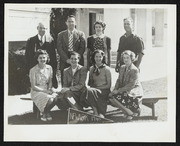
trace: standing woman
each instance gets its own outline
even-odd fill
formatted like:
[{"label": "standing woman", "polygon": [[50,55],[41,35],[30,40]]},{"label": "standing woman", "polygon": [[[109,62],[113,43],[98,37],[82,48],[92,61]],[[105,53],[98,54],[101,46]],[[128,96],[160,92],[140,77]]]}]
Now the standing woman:
[{"label": "standing woman", "polygon": [[106,25],[105,23],[99,20],[94,23],[95,34],[91,36],[90,35],[87,39],[87,64],[88,70],[91,65],[92,65],[92,61],[91,60],[93,52],[98,49],[103,51],[105,54],[106,61],[105,59],[105,61],[108,66],[110,66],[110,57],[111,43],[111,39],[108,37],[104,35],[104,32]]},{"label": "standing woman", "polygon": [[95,50],[93,54],[92,55],[92,60],[93,66],[91,66],[89,76],[89,80],[88,84],[90,87],[91,88],[87,88],[87,94],[86,98],[83,98],[83,99],[86,104],[91,106],[95,115],[100,115],[98,116],[104,117],[105,114],[107,109],[107,104],[108,96],[110,92],[111,84],[111,75],[110,68],[106,65],[105,60],[105,53],[101,50]]},{"label": "standing woman", "polygon": [[142,87],[140,82],[139,79],[139,72],[138,68],[132,63],[135,61],[135,53],[129,50],[126,50],[121,54],[121,58],[125,64],[120,67],[119,76],[116,82],[114,90],[109,94],[110,100],[113,105],[123,110],[124,114],[124,117],[128,119],[126,120],[130,120],[134,117],[132,116],[137,116],[140,114],[139,99],[142,97],[143,93]]},{"label": "standing woman", "polygon": [[51,66],[46,64],[49,60],[49,56],[47,52],[44,50],[39,49],[35,54],[36,59],[38,62],[38,64],[34,66],[34,67],[30,69],[30,74],[29,74],[31,86],[31,97],[33,101],[42,114],[41,120],[44,121],[52,120],[52,118],[50,114],[50,110],[55,106],[56,102],[57,98],[56,100],[55,94],[53,94],[52,87],[52,79],[53,73],[52,68]]}]

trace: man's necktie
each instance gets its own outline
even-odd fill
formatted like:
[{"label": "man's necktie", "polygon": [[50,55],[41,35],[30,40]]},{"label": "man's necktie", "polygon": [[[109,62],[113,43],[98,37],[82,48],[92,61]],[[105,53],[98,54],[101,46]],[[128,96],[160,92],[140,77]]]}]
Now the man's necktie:
[{"label": "man's necktie", "polygon": [[40,44],[42,47],[43,43],[42,37],[41,35]]},{"label": "man's necktie", "polygon": [[73,35],[74,34],[70,33],[69,38],[69,51],[73,51]]}]

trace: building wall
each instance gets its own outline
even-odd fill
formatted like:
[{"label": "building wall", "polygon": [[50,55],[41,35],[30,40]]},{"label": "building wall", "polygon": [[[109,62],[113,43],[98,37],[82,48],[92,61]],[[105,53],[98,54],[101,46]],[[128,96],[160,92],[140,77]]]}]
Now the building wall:
[{"label": "building wall", "polygon": [[123,19],[126,17],[130,17],[130,10],[128,9],[114,9],[110,8],[108,9],[104,9],[104,21],[106,24],[105,35],[109,36],[111,39],[111,43],[112,51],[117,51],[118,47],[119,40],[120,36],[121,36],[125,33],[123,25]]},{"label": "building wall", "polygon": [[78,29],[84,32],[86,37],[86,39],[89,35],[89,9],[85,8],[81,9],[83,8],[79,8],[78,11],[76,18],[78,19],[76,19],[77,23],[77,29]]},{"label": "building wall", "polygon": [[162,9],[157,9],[155,12],[155,27],[156,31],[155,38],[155,45],[158,46],[164,46],[164,10]]},{"label": "building wall", "polygon": [[[151,22],[152,17],[150,20],[147,20],[147,14],[146,9],[136,9],[135,14],[135,33],[143,39],[145,45],[146,47],[146,40],[147,42],[146,35],[148,33],[147,31],[151,32],[151,28],[150,31],[148,28],[147,30],[147,26],[146,23],[149,22],[147,23]],[[151,33],[150,34],[151,36]]]},{"label": "building wall", "polygon": [[37,34],[37,26],[39,22],[42,22],[47,28],[47,32],[49,32],[50,22],[49,23],[50,17],[50,9],[45,9],[47,8],[42,9],[34,8],[21,8],[15,9],[11,8],[13,9],[9,9],[8,14],[8,24],[7,28],[8,28],[7,32],[7,36],[9,41],[26,41],[28,38]]}]

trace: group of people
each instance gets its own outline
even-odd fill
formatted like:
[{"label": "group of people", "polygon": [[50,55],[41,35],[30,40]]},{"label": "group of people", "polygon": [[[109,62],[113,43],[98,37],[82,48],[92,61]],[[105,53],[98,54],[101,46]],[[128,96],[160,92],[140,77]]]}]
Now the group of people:
[{"label": "group of people", "polygon": [[[31,97],[33,101],[42,114],[41,121],[49,121],[53,119],[50,114],[50,110],[56,105],[62,110],[65,110],[71,107],[82,111],[84,107],[92,107],[94,114],[101,117],[104,117],[107,109],[107,104],[109,103],[114,106],[120,108],[124,113],[124,118],[131,120],[134,116],[138,116],[140,114],[139,99],[143,96],[143,91],[139,79],[139,68],[143,55],[144,45],[142,39],[133,33],[133,18],[124,18],[124,28],[126,32],[122,37],[120,37],[115,71],[119,73],[119,75],[114,88],[111,92],[111,82],[110,61],[111,39],[104,35],[106,24],[101,21],[96,21],[94,24],[95,34],[89,37],[85,41],[85,36],[83,32],[76,29],[76,19],[74,15],[69,15],[66,22],[67,30],[60,32],[57,39],[57,46],[54,42],[53,37],[45,35],[45,26],[41,23],[37,26],[38,34],[27,41],[26,51],[25,56],[26,56],[27,68],[29,72],[31,87]],[[57,64],[55,47],[60,57],[60,65],[62,89],[58,92],[56,92],[52,89],[58,87],[56,76]],[[89,73],[88,86],[86,82],[88,71]]]}]

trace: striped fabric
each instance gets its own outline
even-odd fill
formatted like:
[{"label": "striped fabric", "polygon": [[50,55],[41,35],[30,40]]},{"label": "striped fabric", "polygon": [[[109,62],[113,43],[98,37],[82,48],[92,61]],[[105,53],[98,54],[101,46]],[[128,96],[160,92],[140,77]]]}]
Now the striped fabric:
[{"label": "striped fabric", "polygon": [[69,47],[68,51],[73,51],[73,36],[72,32],[69,36]]}]

